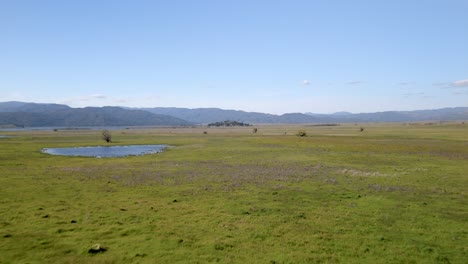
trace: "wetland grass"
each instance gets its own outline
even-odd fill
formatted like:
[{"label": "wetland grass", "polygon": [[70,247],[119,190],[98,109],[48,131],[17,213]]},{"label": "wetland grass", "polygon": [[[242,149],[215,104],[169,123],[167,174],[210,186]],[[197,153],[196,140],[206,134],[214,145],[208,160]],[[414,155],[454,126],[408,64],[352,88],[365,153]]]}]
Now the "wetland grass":
[{"label": "wetland grass", "polygon": [[[43,131],[7,132],[11,137],[0,140],[0,263],[205,263],[210,262],[233,263],[468,263],[468,200],[466,196],[468,188],[468,127],[461,124],[425,125],[391,124],[366,124],[365,132],[359,132],[360,124],[334,126],[258,126],[258,133],[252,133],[252,128],[171,128],[113,131],[113,145],[164,144],[176,146],[156,155],[105,159],[53,156],[39,152],[44,147],[98,146],[102,144],[99,131]],[[297,130],[303,130],[308,136],[296,137]]]}]

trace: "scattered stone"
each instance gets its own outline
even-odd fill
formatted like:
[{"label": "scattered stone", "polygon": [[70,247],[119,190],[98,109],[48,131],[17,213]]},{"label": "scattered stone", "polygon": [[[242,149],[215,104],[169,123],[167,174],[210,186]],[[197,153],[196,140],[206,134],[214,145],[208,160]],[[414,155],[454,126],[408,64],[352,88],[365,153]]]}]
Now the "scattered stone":
[{"label": "scattered stone", "polygon": [[179,201],[176,199],[173,200],[174,204],[175,203]]},{"label": "scattered stone", "polygon": [[43,216],[41,217],[43,218],[49,218],[49,215],[47,214]]},{"label": "scattered stone", "polygon": [[88,251],[88,253],[95,254],[102,252],[108,251],[107,250],[107,248],[103,247],[99,244],[96,244],[92,246]]},{"label": "scattered stone", "polygon": [[7,234],[2,237],[7,238],[9,238],[13,236],[11,234]]},{"label": "scattered stone", "polygon": [[127,209],[122,208],[119,210],[123,211],[127,211]]},{"label": "scattered stone", "polygon": [[77,221],[75,220],[71,220],[70,224],[71,223],[77,223]]}]

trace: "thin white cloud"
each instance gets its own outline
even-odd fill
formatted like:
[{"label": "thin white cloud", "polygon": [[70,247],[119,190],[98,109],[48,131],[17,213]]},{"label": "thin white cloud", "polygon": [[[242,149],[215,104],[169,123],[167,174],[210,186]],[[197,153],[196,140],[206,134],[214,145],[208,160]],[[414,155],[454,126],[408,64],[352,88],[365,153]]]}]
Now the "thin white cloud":
[{"label": "thin white cloud", "polygon": [[94,106],[100,106],[101,104],[109,99],[109,97],[105,95],[99,94],[90,94],[92,95],[87,95],[76,97],[64,99],[58,102],[58,103],[65,104],[76,107],[81,107],[93,105]]},{"label": "thin white cloud", "polygon": [[398,83],[397,84],[397,85],[402,86],[406,86],[412,83],[408,82],[400,82]]},{"label": "thin white cloud", "polygon": [[431,84],[434,86],[446,86],[450,84],[451,83],[445,82],[435,82]]},{"label": "thin white cloud", "polygon": [[406,97],[413,96],[422,96],[426,93],[422,92],[417,92],[413,93],[405,93],[402,95]]},{"label": "thin white cloud", "polygon": [[95,95],[91,95],[89,96],[95,99],[106,99],[107,97],[107,96],[99,94],[93,94]]},{"label": "thin white cloud", "polygon": [[455,95],[468,95],[468,91],[456,91],[451,94]]},{"label": "thin white cloud", "polygon": [[346,83],[349,85],[355,85],[364,83],[364,81],[358,81],[360,80],[356,81],[352,81]]},{"label": "thin white cloud", "polygon": [[460,80],[452,82],[451,85],[453,87],[468,87],[468,79],[463,79],[465,80]]},{"label": "thin white cloud", "polygon": [[92,95],[87,95],[68,98],[64,98],[61,100],[57,100],[58,103],[68,105],[72,107],[103,106],[114,106],[137,107],[152,107],[159,106],[162,102],[162,98],[158,95],[150,94],[148,95],[119,97],[109,96],[101,94],[90,94]]},{"label": "thin white cloud", "polygon": [[93,94],[91,95],[87,95],[75,98],[70,99],[69,101],[82,101],[86,102],[88,101],[103,100],[108,98],[107,96],[100,94]]},{"label": "thin white cloud", "polygon": [[306,86],[310,85],[310,81],[308,80],[303,80],[302,84],[305,86]]}]

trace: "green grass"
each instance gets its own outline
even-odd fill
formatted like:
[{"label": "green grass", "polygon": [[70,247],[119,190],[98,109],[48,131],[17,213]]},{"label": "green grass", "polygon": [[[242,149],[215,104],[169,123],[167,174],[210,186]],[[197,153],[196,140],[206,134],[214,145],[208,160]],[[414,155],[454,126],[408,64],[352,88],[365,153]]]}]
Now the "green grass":
[{"label": "green grass", "polygon": [[[41,153],[40,148],[100,145],[107,144],[100,139],[100,131],[56,131],[0,132],[14,137],[0,139],[0,263],[298,263],[468,263],[468,124],[355,124],[330,127],[306,126],[258,126],[258,132],[254,135],[251,128],[170,128],[112,131],[114,145],[139,144],[168,144],[174,146],[162,153],[136,157],[98,159],[94,158],[53,156]],[[97,243],[107,248],[106,252],[90,255],[87,250]],[[294,136],[300,128],[306,130],[308,137]]]}]

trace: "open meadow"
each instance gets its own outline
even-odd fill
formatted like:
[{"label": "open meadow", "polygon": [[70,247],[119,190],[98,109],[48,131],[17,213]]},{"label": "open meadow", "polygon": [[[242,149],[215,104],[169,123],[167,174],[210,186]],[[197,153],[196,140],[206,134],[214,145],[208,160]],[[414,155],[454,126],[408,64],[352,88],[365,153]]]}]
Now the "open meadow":
[{"label": "open meadow", "polygon": [[[0,145],[0,263],[324,263],[468,263],[468,124],[458,123],[423,124],[349,124],[337,126],[256,126],[258,132],[253,134],[252,127],[236,128],[167,128],[127,129],[111,131],[114,145],[145,144],[166,144],[172,146],[159,154],[118,158],[93,158],[56,156],[40,153],[41,148],[106,145],[99,130],[0,131]],[[95,244],[100,244],[107,251],[93,254],[87,251]],[[306,130],[307,137],[295,136],[300,129]]]}]

